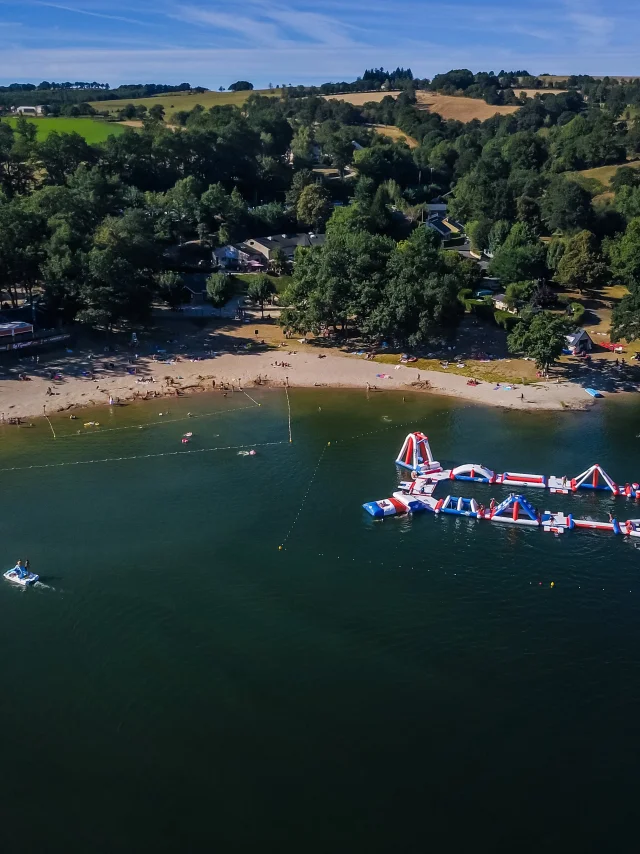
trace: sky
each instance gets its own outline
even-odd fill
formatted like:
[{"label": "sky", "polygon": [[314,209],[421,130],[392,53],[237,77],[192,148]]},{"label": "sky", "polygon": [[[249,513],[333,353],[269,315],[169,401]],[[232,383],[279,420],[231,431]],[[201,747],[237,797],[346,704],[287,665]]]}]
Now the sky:
[{"label": "sky", "polygon": [[503,0],[440,2],[433,0],[245,0],[59,0],[0,0],[0,84],[48,80],[108,82],[112,87],[122,83],[188,83],[214,89],[244,78],[258,87],[281,84],[312,84],[356,79],[367,67],[411,67],[416,77],[429,77],[455,67],[478,70],[527,69],[530,73],[639,75],[637,46],[640,29],[636,0],[538,0],[526,3]]}]

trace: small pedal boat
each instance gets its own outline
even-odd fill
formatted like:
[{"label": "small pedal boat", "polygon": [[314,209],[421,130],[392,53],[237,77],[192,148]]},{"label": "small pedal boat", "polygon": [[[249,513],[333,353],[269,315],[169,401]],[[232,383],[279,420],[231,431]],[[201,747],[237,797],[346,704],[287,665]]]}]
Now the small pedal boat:
[{"label": "small pedal boat", "polygon": [[4,573],[4,578],[11,582],[26,587],[35,584],[39,579],[38,575],[25,570],[19,571],[15,568],[12,568]]}]

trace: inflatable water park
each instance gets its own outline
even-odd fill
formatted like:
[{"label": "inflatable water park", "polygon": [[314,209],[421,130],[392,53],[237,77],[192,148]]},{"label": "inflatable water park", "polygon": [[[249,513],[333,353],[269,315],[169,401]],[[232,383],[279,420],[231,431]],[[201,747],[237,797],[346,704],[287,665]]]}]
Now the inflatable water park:
[{"label": "inflatable water park", "polygon": [[[640,483],[627,483],[621,488],[597,463],[574,477],[534,474],[511,471],[498,473],[481,464],[467,463],[447,470],[434,458],[427,435],[415,431],[407,436],[395,461],[397,466],[410,471],[410,480],[402,481],[390,498],[364,503],[363,508],[376,519],[403,514],[421,512],[468,517],[482,521],[539,528],[546,532],[557,534],[579,529],[607,531],[614,534],[640,538],[640,518],[620,521],[610,514],[607,521],[576,518],[570,513],[537,510],[528,498],[519,491],[524,487],[545,490],[552,494],[570,495],[582,490],[597,490],[640,502]],[[492,498],[489,506],[485,507],[475,499],[451,494],[452,481],[483,483],[506,487],[512,490],[500,503]],[[435,497],[436,490],[440,495],[450,492],[443,497]]]}]

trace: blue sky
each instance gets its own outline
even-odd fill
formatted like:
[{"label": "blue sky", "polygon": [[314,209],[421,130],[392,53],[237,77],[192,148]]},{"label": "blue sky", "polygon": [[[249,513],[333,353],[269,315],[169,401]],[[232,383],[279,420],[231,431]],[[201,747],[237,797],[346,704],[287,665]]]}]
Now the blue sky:
[{"label": "blue sky", "polygon": [[0,0],[0,82],[55,80],[95,80],[113,85],[126,82],[192,83],[214,88],[227,85],[239,78],[250,80],[257,86],[351,80],[369,66],[410,66],[421,78],[456,67],[468,67],[475,71],[526,68],[533,73],[639,74],[637,0],[540,0],[524,4],[505,0],[442,2],[428,0],[300,0],[232,2],[228,0],[53,0]]}]

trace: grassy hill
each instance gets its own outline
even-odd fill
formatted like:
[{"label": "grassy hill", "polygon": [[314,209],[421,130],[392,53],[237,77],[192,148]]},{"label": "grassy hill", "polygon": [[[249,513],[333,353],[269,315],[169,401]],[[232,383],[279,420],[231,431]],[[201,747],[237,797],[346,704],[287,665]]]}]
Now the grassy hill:
[{"label": "grassy hill", "polygon": [[577,182],[595,196],[605,193],[609,190],[612,180],[618,169],[624,166],[636,169],[640,169],[640,160],[636,161],[631,161],[621,164],[605,166],[572,172],[564,173],[566,178]]},{"label": "grassy hill", "polygon": [[[91,106],[100,111],[108,110],[111,114],[119,111],[127,104],[132,104],[136,106],[143,105],[149,109],[155,105],[160,104],[164,107],[166,120],[170,120],[171,115],[177,111],[192,110],[197,104],[207,109],[213,106],[222,105],[232,105],[241,106],[252,93],[247,91],[237,92],[221,92],[209,91],[199,94],[184,92],[172,93],[145,98],[126,100],[100,101],[92,102]],[[277,97],[279,94],[278,90],[255,90],[261,95]]]},{"label": "grassy hill", "polygon": [[400,128],[390,125],[385,125],[376,124],[368,126],[381,135],[386,137],[394,141],[405,141],[410,148],[415,148],[419,146],[419,144],[417,140],[403,132]]},{"label": "grassy hill", "polygon": [[[96,143],[105,141],[110,135],[118,135],[124,132],[124,128],[120,125],[108,122],[95,120],[90,118],[43,117],[26,119],[37,126],[37,139],[41,141],[54,131],[61,133],[70,133],[75,132],[82,136],[89,143]],[[16,126],[17,118],[12,117],[1,120],[12,126]]]}]

